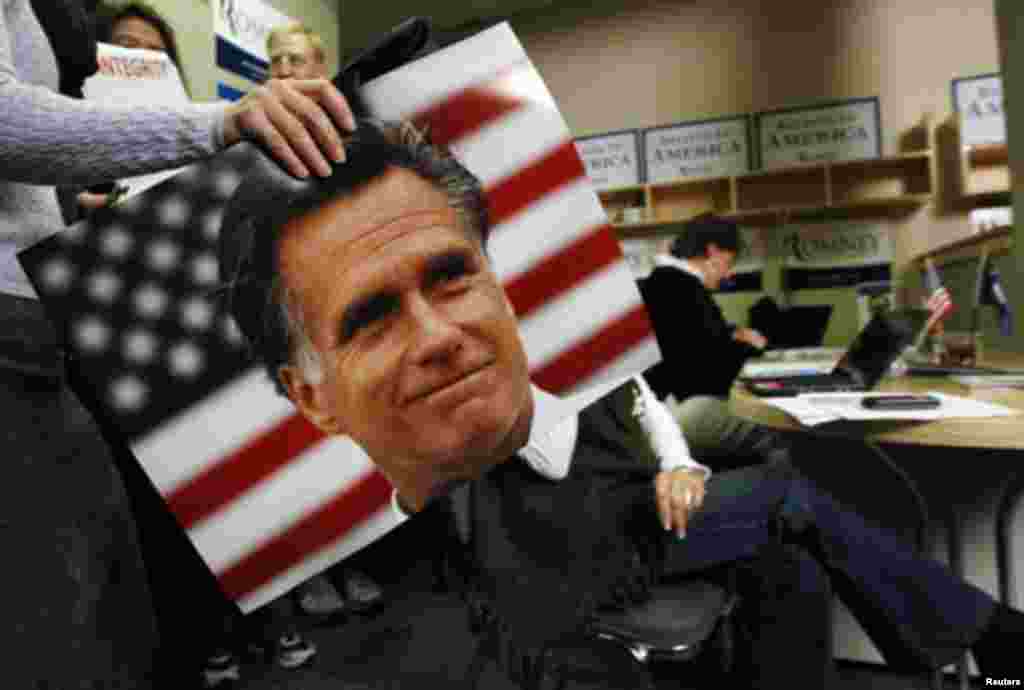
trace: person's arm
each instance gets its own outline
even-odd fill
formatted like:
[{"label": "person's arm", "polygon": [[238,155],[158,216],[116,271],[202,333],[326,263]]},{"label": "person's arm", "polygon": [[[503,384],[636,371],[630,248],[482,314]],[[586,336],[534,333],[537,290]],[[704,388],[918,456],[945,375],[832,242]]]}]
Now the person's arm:
[{"label": "person's arm", "polygon": [[[255,88],[247,97],[234,104],[192,104],[176,108],[120,107],[71,99],[39,86],[18,81],[10,32],[21,27],[7,27],[9,0],[5,0],[5,9],[0,15],[0,176],[7,181],[34,184],[88,184],[180,166],[199,160],[243,139],[260,140],[293,174],[330,173],[321,149],[337,161],[343,157],[340,137],[330,119],[347,129],[354,125],[348,106],[338,91],[324,79],[287,85],[275,83]],[[39,45],[39,51],[49,50],[48,45]]]},{"label": "person's arm", "polygon": [[705,480],[711,475],[711,469],[695,460],[692,456],[689,446],[678,424],[666,405],[657,399],[642,375],[637,375],[633,379],[643,397],[643,413],[640,421],[655,453],[659,460],[661,470],[666,472],[681,468],[691,470],[703,476]]},{"label": "person's arm", "polygon": [[736,328],[726,320],[722,312],[710,293],[704,292],[701,301],[699,326],[694,330],[691,352],[691,367],[702,382],[701,389],[695,393],[723,396],[727,394],[747,359],[760,354],[761,350],[743,339],[736,337]]},{"label": "person's arm", "polygon": [[733,339],[751,346],[758,353],[764,349],[767,345],[767,340],[764,335],[754,329],[743,327],[734,327],[733,334]]},{"label": "person's arm", "polygon": [[711,469],[693,460],[686,441],[677,422],[664,404],[658,401],[641,376],[635,376],[634,382],[640,392],[637,407],[639,421],[655,454],[658,458],[661,471],[655,477],[655,502],[660,522],[665,531],[674,530],[680,538],[684,537],[689,517],[702,506],[706,483],[711,474]]}]

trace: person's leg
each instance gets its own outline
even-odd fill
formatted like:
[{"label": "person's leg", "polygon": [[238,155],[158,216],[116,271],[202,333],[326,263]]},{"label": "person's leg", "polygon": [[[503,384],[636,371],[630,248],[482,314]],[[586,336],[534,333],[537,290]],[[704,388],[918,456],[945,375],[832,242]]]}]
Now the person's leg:
[{"label": "person's leg", "polygon": [[321,616],[328,616],[339,613],[345,609],[345,601],[325,574],[321,573],[312,577],[296,586],[292,593],[300,610],[308,615]]},{"label": "person's leg", "polygon": [[255,654],[259,654],[283,668],[297,668],[310,662],[317,655],[317,646],[301,634],[297,626],[289,593],[285,593],[245,616],[245,621],[250,651]]},{"label": "person's leg", "polygon": [[732,413],[726,401],[712,396],[692,396],[680,402],[669,396],[665,401],[680,427],[694,458],[718,471],[732,469],[767,461],[785,461],[789,459],[788,448],[778,432],[761,427]]},{"label": "person's leg", "polygon": [[832,660],[832,592],[828,577],[823,568],[809,553],[795,545],[776,543],[761,550],[756,558],[736,563],[736,584],[740,602],[733,616],[737,629],[733,676],[725,685],[762,690],[775,690],[779,688],[830,688],[834,671]]},{"label": "person's leg", "polygon": [[807,546],[829,571],[836,592],[868,634],[890,665],[909,669],[940,667],[953,662],[978,639],[994,612],[996,603],[988,594],[957,577],[944,564],[918,555],[912,545],[868,523],[858,514],[845,508],[805,479],[795,478],[779,515],[793,537]]},{"label": "person's leg", "polygon": [[831,618],[832,596],[828,577],[822,566],[801,546],[785,542],[777,515],[786,495],[788,474],[772,464],[753,466],[714,475],[709,481],[703,509],[690,521],[685,538],[670,541],[665,552],[664,576],[689,575],[733,569],[740,605],[734,615],[738,630],[734,677],[727,684],[756,690],[789,687],[827,688],[832,674],[831,649]]},{"label": "person's leg", "polygon": [[341,574],[345,605],[355,612],[365,612],[369,611],[382,603],[384,597],[382,588],[367,574],[359,570],[343,565]]},{"label": "person's leg", "polygon": [[241,669],[236,648],[240,638],[237,631],[240,615],[226,609],[222,615],[211,615],[208,619],[212,624],[207,626],[203,633],[206,637],[205,646],[206,650],[200,673],[200,684],[202,688],[210,690],[230,686],[241,681]]},{"label": "person's leg", "polygon": [[777,540],[805,547],[830,574],[835,591],[863,626],[890,664],[911,668],[933,668],[950,663],[977,640],[996,607],[990,596],[953,576],[943,565],[914,555],[913,548],[843,507],[802,478],[786,463],[772,463],[714,475],[709,481],[704,507],[692,518],[685,538],[669,546],[666,567],[672,572],[695,572],[719,563],[758,556],[759,551]]},{"label": "person's leg", "polygon": [[158,636],[146,574],[139,550],[135,522],[119,475],[92,419],[64,383],[62,364],[56,349],[56,339],[42,315],[42,307],[32,300],[1,296],[0,313],[6,326],[0,334],[0,404],[4,417],[0,435],[3,457],[0,487],[0,538],[9,563],[4,570],[0,608],[4,614],[4,675],[7,686],[75,688],[103,684],[127,689],[155,686],[154,667]]}]

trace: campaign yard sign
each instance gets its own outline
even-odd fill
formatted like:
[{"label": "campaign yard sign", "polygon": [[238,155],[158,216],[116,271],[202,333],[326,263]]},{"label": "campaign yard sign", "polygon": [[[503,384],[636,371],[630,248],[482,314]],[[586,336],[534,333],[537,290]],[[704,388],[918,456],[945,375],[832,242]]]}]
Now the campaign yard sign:
[{"label": "campaign yard sign", "polygon": [[575,142],[578,153],[582,160],[593,187],[597,190],[602,190],[637,185],[643,181],[642,167],[638,135],[635,129],[617,132],[576,138]]},{"label": "campaign yard sign", "polygon": [[986,74],[977,76],[957,79],[952,81],[953,105],[958,118],[961,145],[966,147],[980,145],[1002,143],[1006,141],[1005,99],[1001,74]]},{"label": "campaign yard sign", "polygon": [[892,240],[887,227],[878,224],[851,221],[847,222],[817,223],[787,227],[785,231],[777,235],[776,255],[783,257],[784,281],[787,290],[850,287],[863,283],[889,280],[893,255]]},{"label": "campaign yard sign", "polygon": [[[186,103],[188,99],[179,71],[165,52],[121,47],[100,42],[97,46],[98,71],[83,83],[83,95],[87,100],[110,104],[146,106],[172,106]],[[175,174],[178,170],[171,170],[119,180],[119,184],[127,188],[125,195],[129,196],[142,192]]]},{"label": "campaign yard sign", "polygon": [[735,176],[750,172],[752,155],[749,116],[739,116],[671,125],[646,129],[642,133],[645,158],[646,182],[651,183],[690,178]]},{"label": "campaign yard sign", "polygon": [[881,133],[879,100],[877,96],[836,102],[827,104],[762,112],[755,115],[755,129],[758,142],[759,167],[764,170],[802,164],[877,158],[881,155]]}]

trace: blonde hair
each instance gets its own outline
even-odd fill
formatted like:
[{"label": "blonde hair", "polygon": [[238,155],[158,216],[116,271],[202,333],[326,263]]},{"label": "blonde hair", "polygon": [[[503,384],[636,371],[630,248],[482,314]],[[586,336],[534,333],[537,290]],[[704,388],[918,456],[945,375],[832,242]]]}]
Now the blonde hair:
[{"label": "blonde hair", "polygon": [[326,56],[322,40],[319,34],[304,24],[298,21],[291,21],[283,25],[275,27],[268,33],[266,41],[266,49],[269,55],[274,41],[288,35],[294,34],[305,36],[315,55],[318,61],[322,63],[326,63]]}]

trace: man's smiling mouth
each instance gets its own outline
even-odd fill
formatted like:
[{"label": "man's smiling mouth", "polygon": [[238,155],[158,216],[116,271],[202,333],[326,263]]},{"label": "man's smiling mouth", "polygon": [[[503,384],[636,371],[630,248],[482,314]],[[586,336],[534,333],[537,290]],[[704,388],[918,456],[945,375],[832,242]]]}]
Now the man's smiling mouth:
[{"label": "man's smiling mouth", "polygon": [[459,374],[458,376],[444,380],[421,391],[408,399],[407,404],[413,404],[444,393],[453,389],[463,384],[468,384],[473,379],[488,369],[495,362],[489,361]]}]

